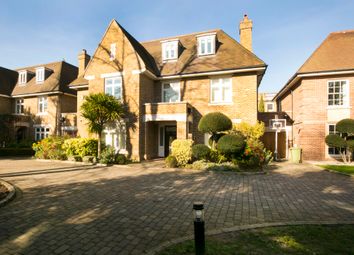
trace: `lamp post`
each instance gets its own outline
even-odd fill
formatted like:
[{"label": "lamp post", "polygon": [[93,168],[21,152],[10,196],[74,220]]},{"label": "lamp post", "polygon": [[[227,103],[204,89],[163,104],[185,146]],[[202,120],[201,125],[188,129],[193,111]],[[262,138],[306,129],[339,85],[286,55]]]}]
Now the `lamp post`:
[{"label": "lamp post", "polygon": [[194,229],[195,249],[195,254],[198,255],[204,255],[205,253],[205,233],[204,212],[204,207],[203,203],[199,202],[195,202],[193,205],[194,213]]}]

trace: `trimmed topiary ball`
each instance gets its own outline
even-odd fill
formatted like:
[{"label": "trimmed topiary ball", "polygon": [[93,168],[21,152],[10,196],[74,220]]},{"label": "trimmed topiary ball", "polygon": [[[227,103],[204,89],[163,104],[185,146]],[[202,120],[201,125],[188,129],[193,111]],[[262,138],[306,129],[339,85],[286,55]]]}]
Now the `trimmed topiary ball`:
[{"label": "trimmed topiary ball", "polygon": [[215,133],[230,130],[232,127],[232,122],[230,118],[229,118],[224,114],[220,112],[213,112],[207,114],[201,118],[198,125],[198,129],[200,132],[207,133]]},{"label": "trimmed topiary ball", "polygon": [[207,146],[203,144],[197,144],[192,146],[192,154],[193,158],[197,159],[198,160],[207,159],[209,156],[210,152],[210,148]]},{"label": "trimmed topiary ball", "polygon": [[336,124],[336,131],[341,133],[345,133],[349,135],[354,134],[354,119],[344,119],[340,121]]},{"label": "trimmed topiary ball", "polygon": [[325,141],[328,146],[333,147],[341,148],[345,148],[347,144],[345,140],[341,137],[338,135],[334,134],[330,134],[326,136]]},{"label": "trimmed topiary ball", "polygon": [[217,150],[221,153],[228,156],[235,156],[240,155],[243,151],[245,147],[246,144],[245,139],[242,135],[238,134],[233,135],[229,134],[225,135],[220,138],[217,144]]},{"label": "trimmed topiary ball", "polygon": [[165,163],[166,167],[171,168],[176,168],[178,163],[176,157],[171,155],[169,155],[169,156],[165,158]]}]

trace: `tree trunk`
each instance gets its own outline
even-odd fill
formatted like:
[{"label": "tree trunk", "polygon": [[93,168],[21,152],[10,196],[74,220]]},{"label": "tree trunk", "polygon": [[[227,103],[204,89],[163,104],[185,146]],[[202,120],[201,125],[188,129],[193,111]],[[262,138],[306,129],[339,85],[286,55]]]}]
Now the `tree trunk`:
[{"label": "tree trunk", "polygon": [[100,159],[101,153],[101,142],[102,134],[100,131],[98,134],[98,152],[97,150],[98,154],[98,159]]}]

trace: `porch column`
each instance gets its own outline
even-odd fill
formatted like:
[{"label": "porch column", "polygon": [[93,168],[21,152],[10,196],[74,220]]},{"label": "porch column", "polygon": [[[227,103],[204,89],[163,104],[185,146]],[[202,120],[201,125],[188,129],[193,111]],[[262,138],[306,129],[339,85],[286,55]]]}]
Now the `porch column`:
[{"label": "porch column", "polygon": [[158,157],[158,152],[157,154],[158,148],[158,132],[157,123],[150,121],[149,122],[145,122],[145,149],[144,158],[146,159],[150,159]]},{"label": "porch column", "polygon": [[187,126],[188,122],[183,122],[177,121],[177,139],[187,139],[188,137],[188,128]]}]

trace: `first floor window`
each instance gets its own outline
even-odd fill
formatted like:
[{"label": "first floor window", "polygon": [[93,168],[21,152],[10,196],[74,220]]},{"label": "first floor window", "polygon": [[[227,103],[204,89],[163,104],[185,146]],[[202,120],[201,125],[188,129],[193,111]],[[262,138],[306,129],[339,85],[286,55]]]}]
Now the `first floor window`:
[{"label": "first floor window", "polygon": [[104,130],[104,138],[105,144],[111,146],[117,150],[117,151],[122,150],[126,150],[126,124],[124,123],[120,123],[116,125],[116,128],[112,129],[108,129]]},{"label": "first floor window", "polygon": [[118,99],[121,99],[122,97],[122,81],[121,77],[112,77],[110,78],[106,78],[105,81],[105,93],[109,95],[111,95]]},{"label": "first floor window", "polygon": [[49,136],[50,128],[48,127],[36,127],[35,130],[35,140],[38,141],[48,137]]},{"label": "first floor window", "polygon": [[38,111],[39,113],[43,113],[47,112],[48,104],[48,102],[47,97],[43,96],[44,97],[39,97],[38,100]]},{"label": "first floor window", "polygon": [[267,103],[267,111],[270,112],[274,110],[274,104],[272,103]]},{"label": "first floor window", "polygon": [[328,84],[328,106],[339,106],[348,105],[349,89],[349,85],[348,87],[347,81],[329,81]]},{"label": "first floor window", "polygon": [[212,79],[211,82],[211,103],[231,103],[232,101],[232,79],[230,78],[220,78],[216,79]]},{"label": "first floor window", "polygon": [[24,112],[24,99],[16,99],[16,108],[15,110],[16,114],[23,114]]},{"label": "first floor window", "polygon": [[162,86],[162,96],[163,102],[179,102],[180,100],[180,84],[179,82],[175,82],[173,83],[163,83]]}]

